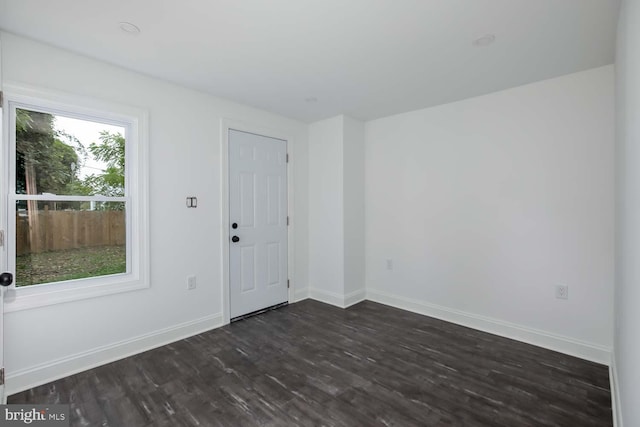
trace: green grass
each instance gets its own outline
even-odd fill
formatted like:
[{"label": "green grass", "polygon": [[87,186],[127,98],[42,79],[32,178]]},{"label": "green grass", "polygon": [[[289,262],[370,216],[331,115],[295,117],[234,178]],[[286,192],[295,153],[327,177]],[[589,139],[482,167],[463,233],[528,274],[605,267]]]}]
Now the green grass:
[{"label": "green grass", "polygon": [[126,272],[126,255],[124,246],[105,246],[66,250],[52,251],[37,254],[21,255],[16,258],[16,287],[62,281],[122,273]]}]

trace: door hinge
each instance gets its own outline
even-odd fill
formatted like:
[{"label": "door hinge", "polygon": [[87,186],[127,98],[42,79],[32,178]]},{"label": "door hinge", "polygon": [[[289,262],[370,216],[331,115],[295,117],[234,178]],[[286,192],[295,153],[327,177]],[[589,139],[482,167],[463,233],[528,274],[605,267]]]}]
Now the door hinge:
[{"label": "door hinge", "polygon": [[286,157],[286,163],[290,162],[289,161],[289,155],[287,152]]},{"label": "door hinge", "polygon": [[0,385],[4,385],[5,383],[5,370],[6,369],[2,368],[0,370]]},{"label": "door hinge", "polygon": [[4,230],[0,230],[0,247],[4,247]]},{"label": "door hinge", "polygon": [[0,91],[0,108],[2,108],[4,99],[3,93],[4,92]]},{"label": "door hinge", "polygon": [[290,220],[288,215],[286,221],[287,227],[290,223]]},{"label": "door hinge", "polygon": [[287,279],[287,288],[290,288],[290,281],[291,280]]}]

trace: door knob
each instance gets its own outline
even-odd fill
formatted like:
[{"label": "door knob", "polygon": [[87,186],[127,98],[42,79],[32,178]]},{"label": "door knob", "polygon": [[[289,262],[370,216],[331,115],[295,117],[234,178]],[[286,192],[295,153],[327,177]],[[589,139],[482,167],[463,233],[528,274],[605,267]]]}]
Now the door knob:
[{"label": "door knob", "polygon": [[13,276],[12,274],[8,272],[3,272],[5,273],[0,274],[0,285],[3,286],[10,286],[13,282]]},{"label": "door knob", "polygon": [[238,228],[238,224],[237,223],[233,223],[232,226],[233,229],[237,229]]},{"label": "door knob", "polygon": [[231,242],[237,243],[235,242],[239,242],[239,240],[240,240],[238,236],[233,236],[231,240],[233,241]]}]

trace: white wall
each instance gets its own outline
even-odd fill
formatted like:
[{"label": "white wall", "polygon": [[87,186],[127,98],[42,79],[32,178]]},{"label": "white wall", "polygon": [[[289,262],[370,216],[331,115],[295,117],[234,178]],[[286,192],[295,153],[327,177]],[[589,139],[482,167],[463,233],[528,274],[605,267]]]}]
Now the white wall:
[{"label": "white wall", "polygon": [[343,191],[342,116],[313,123],[309,126],[309,274],[310,295],[321,299],[338,298],[343,294],[344,287],[343,200]]},{"label": "white wall", "polygon": [[[135,351],[137,345],[129,340],[183,324],[186,332],[219,324],[221,320],[221,217],[220,194],[220,119],[227,118],[289,134],[295,138],[295,201],[296,249],[294,286],[307,287],[307,125],[296,121],[189,90],[62,50],[2,32],[2,61],[4,82],[16,82],[148,109],[150,120],[150,198],[151,289],[144,290],[6,314],[5,320],[5,358],[9,392],[60,373],[60,369],[74,369],[90,360],[98,362],[107,354],[116,357],[126,350]],[[184,197],[195,194],[199,198],[198,209],[185,209]],[[198,287],[192,291],[186,291],[186,277],[189,273],[197,275]],[[114,350],[92,354],[97,349],[106,350],[115,343],[123,344]],[[154,339],[148,337],[146,344],[152,344]]]},{"label": "white wall", "polygon": [[309,127],[309,275],[310,297],[342,308],[360,301],[365,298],[364,233],[364,123],[343,115],[313,123]]},{"label": "white wall", "polygon": [[[567,351],[589,348],[605,353],[612,346],[613,220],[613,67],[605,67],[455,103],[363,123],[341,116],[307,126],[301,123],[189,90],[3,32],[3,79],[145,108],[150,112],[151,289],[7,314],[5,352],[9,392],[17,381],[38,381],[59,371],[48,368],[53,361],[70,370],[93,351],[179,325],[197,327],[217,324],[221,310],[220,197],[220,118],[229,118],[290,133],[295,137],[295,277],[296,295],[305,295],[306,286],[340,297],[361,291],[364,264],[362,246],[366,243],[366,280],[368,297],[445,318],[473,324],[477,320],[507,327],[507,335],[518,327],[525,335],[516,337],[531,341],[531,332],[575,343]],[[638,348],[629,337],[638,315],[628,308],[624,319],[619,315],[618,360],[621,372],[637,373]],[[570,285],[570,299],[564,302],[553,298],[556,282]],[[186,194],[199,196],[199,209],[184,209]],[[639,397],[630,380],[621,393],[631,402]],[[619,299],[637,299],[637,289],[620,287]],[[186,275],[198,275],[198,290],[186,291]],[[631,265],[627,266],[629,284],[636,280]],[[386,270],[386,259],[393,259],[394,270]],[[637,89],[637,81],[629,78],[628,87]]]},{"label": "white wall", "polygon": [[347,305],[364,297],[365,281],[365,245],[364,228],[365,216],[364,184],[365,174],[364,160],[365,154],[364,123],[343,115],[343,130],[344,134],[343,147],[344,163],[343,167],[344,183],[344,232],[345,296],[349,299]]},{"label": "white wall", "polygon": [[614,409],[619,417],[617,426],[633,426],[640,425],[640,332],[640,251],[640,2],[628,0],[622,2],[618,32],[616,66],[617,98],[617,177],[616,288],[614,366],[617,388],[617,399],[620,407]]},{"label": "white wall", "polygon": [[[607,363],[612,342],[614,189],[614,73],[612,65],[459,102],[371,121],[366,124],[366,276],[368,297],[483,328]],[[569,284],[569,300],[555,299],[554,285]],[[386,270],[386,259],[393,259],[394,270]]]}]

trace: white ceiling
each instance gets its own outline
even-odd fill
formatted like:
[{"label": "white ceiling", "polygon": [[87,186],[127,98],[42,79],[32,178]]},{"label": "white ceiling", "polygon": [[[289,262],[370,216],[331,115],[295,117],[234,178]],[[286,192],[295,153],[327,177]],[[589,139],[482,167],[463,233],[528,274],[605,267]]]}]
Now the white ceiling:
[{"label": "white ceiling", "polygon": [[[365,120],[454,101],[565,74],[613,63],[618,0],[174,0],[0,0],[0,28],[219,96],[306,121],[313,121],[339,114],[346,114]],[[488,47],[472,47],[473,40],[490,33],[496,34],[496,42]],[[117,28],[120,21],[129,21],[142,28],[140,35],[130,35]],[[316,103],[305,102],[310,97],[318,98]]]}]

